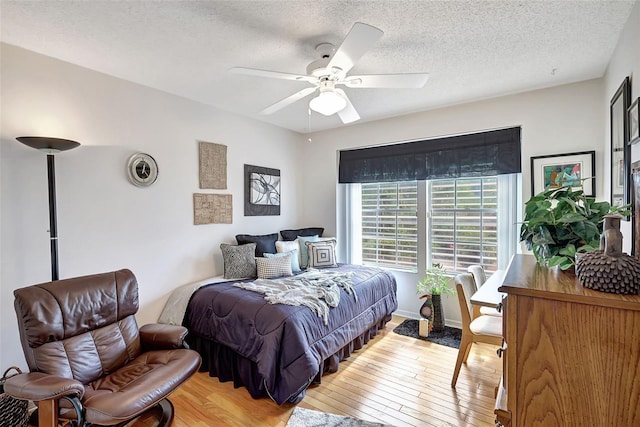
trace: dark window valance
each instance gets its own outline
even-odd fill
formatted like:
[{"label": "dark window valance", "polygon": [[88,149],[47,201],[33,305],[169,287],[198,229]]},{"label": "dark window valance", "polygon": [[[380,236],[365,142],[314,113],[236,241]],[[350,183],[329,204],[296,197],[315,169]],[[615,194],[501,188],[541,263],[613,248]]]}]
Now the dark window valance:
[{"label": "dark window valance", "polygon": [[339,183],[356,183],[425,180],[431,179],[488,176],[521,172],[521,150],[520,127],[504,129],[442,138],[430,139],[375,147],[340,151],[339,165]]}]

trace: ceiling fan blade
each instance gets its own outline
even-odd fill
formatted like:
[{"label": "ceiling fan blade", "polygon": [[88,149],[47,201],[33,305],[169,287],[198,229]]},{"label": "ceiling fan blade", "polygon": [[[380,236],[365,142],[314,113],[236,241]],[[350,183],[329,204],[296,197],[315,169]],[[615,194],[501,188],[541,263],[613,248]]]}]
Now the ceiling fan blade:
[{"label": "ceiling fan blade", "polygon": [[313,76],[302,75],[279,72],[273,71],[263,70],[241,67],[234,67],[230,69],[229,68],[229,72],[236,74],[270,78],[274,78],[297,81],[305,81],[314,84],[317,82],[317,78]]},{"label": "ceiling fan blade", "polygon": [[343,73],[347,73],[354,65],[357,60],[383,35],[383,31],[377,28],[357,21],[353,26],[340,46],[330,60],[326,69],[340,68]]},{"label": "ceiling fan blade", "polygon": [[345,92],[341,89],[335,89],[335,92],[340,94],[345,99],[347,103],[346,107],[341,110],[337,113],[343,123],[346,124],[357,121],[360,117]]},{"label": "ceiling fan blade", "polygon": [[344,80],[337,83],[345,84],[348,88],[422,88],[426,83],[428,79],[428,74],[424,73],[408,73],[404,74],[390,74],[370,75],[350,76]]},{"label": "ceiling fan blade", "polygon": [[302,90],[275,103],[261,111],[259,114],[264,115],[269,115],[305,97],[316,91],[317,87],[310,87]]}]

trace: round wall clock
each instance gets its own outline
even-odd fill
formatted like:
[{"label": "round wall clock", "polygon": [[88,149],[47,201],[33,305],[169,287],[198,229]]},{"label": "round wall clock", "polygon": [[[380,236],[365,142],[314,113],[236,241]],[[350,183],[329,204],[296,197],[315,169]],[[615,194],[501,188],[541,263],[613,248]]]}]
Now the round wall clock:
[{"label": "round wall clock", "polygon": [[153,157],[145,153],[135,153],[128,159],[127,170],[130,181],[137,186],[144,187],[149,186],[157,180],[158,174],[158,165]]}]

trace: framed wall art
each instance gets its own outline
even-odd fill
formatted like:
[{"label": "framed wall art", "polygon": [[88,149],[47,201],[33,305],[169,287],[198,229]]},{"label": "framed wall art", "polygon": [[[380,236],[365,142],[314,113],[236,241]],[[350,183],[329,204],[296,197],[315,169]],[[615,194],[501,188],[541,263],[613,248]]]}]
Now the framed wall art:
[{"label": "framed wall art", "polygon": [[281,191],[280,170],[244,164],[245,190],[245,216],[259,216],[280,215],[280,197]]},{"label": "framed wall art", "polygon": [[637,98],[628,109],[628,113],[629,137],[629,144],[634,144],[640,141],[640,108],[639,106],[640,102],[640,98]]},{"label": "framed wall art", "polygon": [[231,224],[233,216],[232,207],[232,195],[220,194],[211,194],[193,193],[194,225],[209,224]]},{"label": "framed wall art", "polygon": [[227,189],[227,145],[199,141],[199,179],[200,189]]},{"label": "framed wall art", "polygon": [[532,191],[533,196],[547,189],[568,186],[578,189],[582,188],[586,196],[595,197],[595,151],[579,152],[531,157]]},{"label": "framed wall art", "polygon": [[630,203],[630,146],[627,144],[628,140],[628,116],[627,112],[630,100],[630,88],[629,77],[626,77],[613,96],[610,103],[610,128],[611,150],[611,204],[614,206],[621,206]]}]

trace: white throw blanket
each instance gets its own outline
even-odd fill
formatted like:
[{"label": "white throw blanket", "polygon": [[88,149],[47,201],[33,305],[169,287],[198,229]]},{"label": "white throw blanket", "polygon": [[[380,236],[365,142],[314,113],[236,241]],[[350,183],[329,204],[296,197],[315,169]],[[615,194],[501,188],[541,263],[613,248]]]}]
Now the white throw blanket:
[{"label": "white throw blanket", "polygon": [[328,324],[328,316],[330,307],[337,307],[340,301],[340,288],[344,289],[349,295],[353,295],[357,302],[357,296],[354,291],[352,280],[353,272],[346,272],[322,271],[315,269],[310,269],[300,275],[276,279],[257,279],[252,282],[235,283],[234,286],[266,295],[265,300],[272,304],[280,303],[295,306],[305,305],[315,312],[318,316],[323,318],[324,324]]}]

